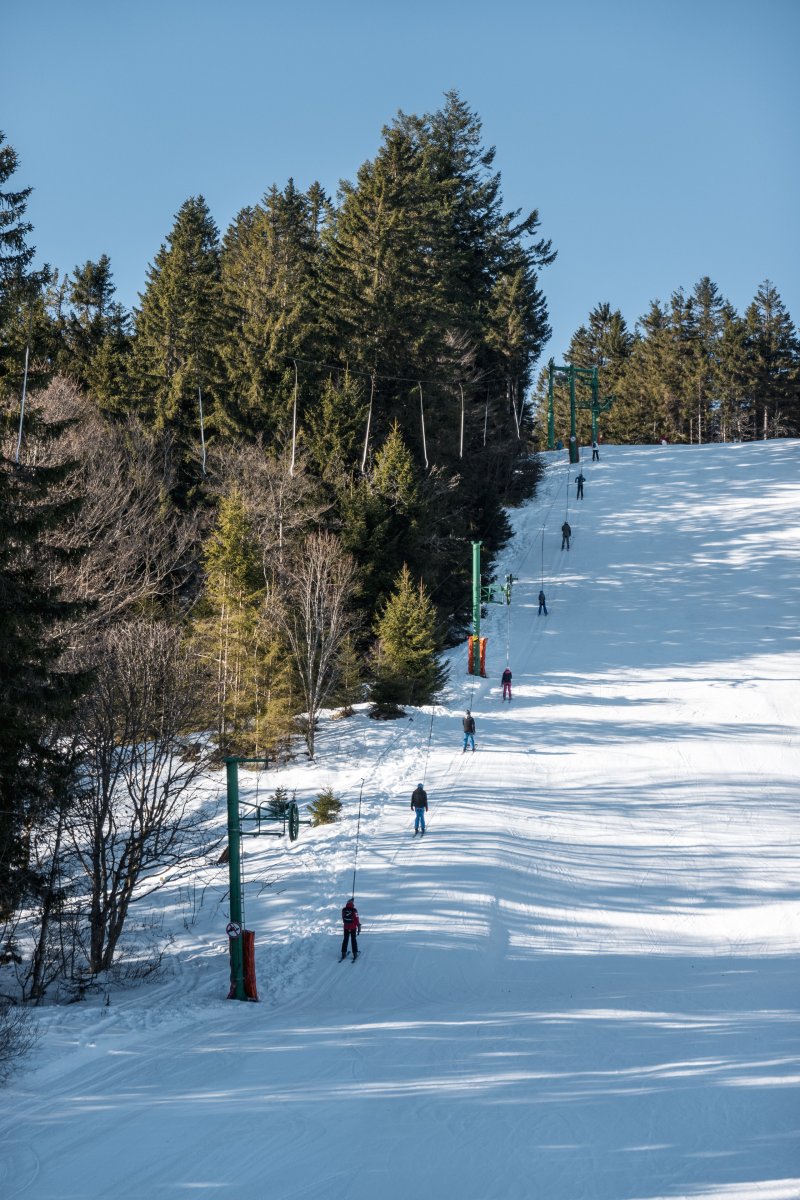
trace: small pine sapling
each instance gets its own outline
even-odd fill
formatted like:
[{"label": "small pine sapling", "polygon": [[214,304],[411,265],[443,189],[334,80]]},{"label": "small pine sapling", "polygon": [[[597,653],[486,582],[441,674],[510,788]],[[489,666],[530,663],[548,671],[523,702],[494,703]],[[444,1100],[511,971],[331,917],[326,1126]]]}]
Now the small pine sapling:
[{"label": "small pine sapling", "polygon": [[290,801],[288,790],[285,787],[278,785],[267,803],[267,809],[270,817],[276,819],[282,819],[286,814]]},{"label": "small pine sapling", "polygon": [[332,788],[328,787],[322,790],[309,807],[312,826],[324,825],[334,823],[338,818],[342,806],[341,802],[334,794]]}]

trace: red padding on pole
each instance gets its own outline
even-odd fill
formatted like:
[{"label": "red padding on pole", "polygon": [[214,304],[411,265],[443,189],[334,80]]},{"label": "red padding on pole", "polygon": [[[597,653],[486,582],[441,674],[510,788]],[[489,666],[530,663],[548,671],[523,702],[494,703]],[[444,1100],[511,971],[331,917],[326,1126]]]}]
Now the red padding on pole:
[{"label": "red padding on pole", "polygon": [[243,942],[243,968],[245,996],[250,1000],[258,1001],[256,981],[255,954],[255,936],[253,931],[244,930],[242,934]]}]

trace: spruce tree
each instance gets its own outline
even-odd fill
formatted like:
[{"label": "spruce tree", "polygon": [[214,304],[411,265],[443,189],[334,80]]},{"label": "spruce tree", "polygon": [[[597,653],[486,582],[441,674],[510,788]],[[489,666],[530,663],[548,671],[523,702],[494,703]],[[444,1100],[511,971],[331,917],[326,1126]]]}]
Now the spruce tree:
[{"label": "spruce tree", "polygon": [[308,406],[304,421],[304,446],[318,476],[333,486],[341,487],[362,461],[368,416],[368,406],[363,380],[354,378],[346,370],[338,380],[331,376],[324,380],[316,401]]},{"label": "spruce tree", "polygon": [[386,602],[376,622],[375,629],[378,640],[375,675],[372,691],[373,716],[398,715],[404,705],[412,704],[418,706],[434,702],[446,679],[446,671],[437,657],[436,611],[421,581],[416,587],[409,570],[405,564],[396,580],[394,590]]},{"label": "spruce tree", "polygon": [[437,242],[436,186],[428,173],[420,145],[408,131],[395,126],[384,130],[384,140],[374,160],[360,167],[355,184],[344,182],[341,186],[341,203],[326,233],[321,297],[328,316],[330,339],[346,363],[383,376],[400,376],[424,369],[443,346],[443,316],[440,280],[434,271],[430,247]]},{"label": "spruce tree", "polygon": [[[499,465],[503,486],[512,471],[508,461],[518,459],[525,451],[520,422],[523,398],[530,384],[530,369],[550,335],[545,300],[539,286],[539,272],[556,259],[550,242],[538,236],[539,212],[505,211],[503,206],[500,173],[494,169],[495,150],[483,145],[481,120],[454,90],[446,93],[443,106],[423,121],[421,134],[435,180],[443,187],[445,199],[443,219],[446,231],[435,268],[443,278],[443,292],[449,313],[448,344],[462,349],[458,363],[461,379],[488,379],[490,446],[501,450],[499,463],[484,455],[474,464],[478,475],[497,475]],[[472,449],[482,446],[480,421],[472,421]]]},{"label": "spruce tree", "polygon": [[113,299],[115,291],[109,257],[103,253],[97,262],[87,261],[82,267],[76,266],[67,284],[69,312],[63,319],[62,343],[57,361],[60,370],[74,378],[92,397],[102,410],[111,413],[125,411],[125,367],[130,345],[130,319],[124,308]]},{"label": "spruce tree", "polygon": [[719,384],[719,344],[724,324],[726,303],[717,286],[708,276],[704,276],[696,283],[691,296],[697,345],[695,372],[692,383],[694,396],[698,438],[707,441],[715,440],[719,434],[719,411],[720,407]]},{"label": "spruce tree", "polygon": [[23,379],[25,358],[28,351],[28,387],[39,386],[44,380],[47,361],[53,348],[51,324],[45,311],[42,290],[51,278],[50,268],[46,266],[39,271],[30,270],[36,249],[27,242],[33,227],[25,216],[32,187],[6,187],[19,166],[17,154],[0,131],[0,395],[14,392],[19,397]]},{"label": "spruce tree", "polygon": [[750,363],[747,324],[729,304],[724,306],[722,327],[718,342],[716,368],[719,409],[717,419],[719,434],[722,441],[735,440],[739,441],[752,439],[754,431],[754,407],[749,367]]},{"label": "spruce tree", "polygon": [[361,585],[359,591],[359,606],[365,614],[372,614],[386,598],[403,563],[414,558],[422,506],[413,459],[396,422],[376,455],[370,471],[365,477],[355,476],[339,496],[339,509],[342,520],[342,545],[355,558],[361,569]]},{"label": "spruce tree", "polygon": [[135,335],[130,370],[139,412],[172,440],[178,461],[183,496],[200,475],[200,389],[203,398],[204,418],[210,421],[219,392],[220,284],[218,233],[203,196],[187,200],[178,213],[167,243],[162,246],[149,270],[140,310],[136,315]]},{"label": "spruce tree", "polygon": [[204,551],[205,585],[196,634],[200,652],[207,664],[212,687],[213,707],[220,747],[227,753],[252,749],[258,715],[259,663],[259,618],[265,588],[251,523],[242,497],[237,489],[221,499],[216,524]]},{"label": "spruce tree", "polygon": [[258,206],[241,210],[224,237],[221,255],[221,294],[226,326],[221,355],[225,376],[225,398],[217,407],[215,422],[220,431],[253,437],[259,433],[285,444],[292,431],[295,382],[294,360],[300,360],[297,379],[302,372],[302,402],[309,388],[316,391],[317,377],[309,372],[308,361],[320,358],[316,289],[317,263],[320,252],[320,229],[330,205],[318,184],[303,195],[290,180],[282,192],[273,185]]},{"label": "spruce tree", "polygon": [[647,313],[639,320],[629,351],[617,374],[614,384],[615,404],[603,417],[603,427],[610,439],[622,443],[635,443],[657,441],[666,436],[671,441],[677,438],[677,430],[671,413],[669,388],[664,384],[662,372],[670,352],[670,327],[669,314],[659,301],[653,301]]},{"label": "spruce tree", "polygon": [[791,318],[776,288],[769,280],[765,280],[760,286],[745,315],[749,340],[749,371],[754,405],[756,409],[754,437],[794,436],[800,433],[800,344]]},{"label": "spruce tree", "polygon": [[24,275],[34,256],[35,248],[29,245],[27,239],[33,227],[25,218],[27,203],[32,191],[31,187],[5,190],[5,186],[18,168],[18,158],[14,148],[7,144],[5,134],[0,130],[0,189],[0,218],[0,285],[5,286]]},{"label": "spruce tree", "polygon": [[[566,363],[585,369],[598,368],[599,395],[601,400],[610,395],[616,394],[634,343],[634,339],[620,310],[613,310],[609,302],[601,302],[590,311],[588,321],[573,334],[565,358]],[[556,388],[559,430],[567,430],[569,423],[569,409],[568,390],[561,379]],[[585,408],[578,411],[578,439],[581,444],[587,444],[591,436],[591,412]],[[603,426],[610,430],[614,415],[603,414]],[[579,391],[579,398],[583,403],[589,400],[588,390]]]},{"label": "spruce tree", "polygon": [[338,819],[342,808],[342,803],[335,795],[331,787],[326,787],[319,793],[309,807],[309,812],[311,816],[311,823],[313,827],[335,823]]},{"label": "spruce tree", "polygon": [[[65,482],[72,469],[68,462],[50,466],[27,464],[24,453],[20,465],[0,454],[0,917],[7,917],[39,884],[29,858],[31,833],[45,821],[49,811],[65,804],[72,784],[72,765],[57,739],[88,681],[86,675],[65,666],[64,655],[69,630],[80,613],[79,606],[65,599],[52,582],[57,555],[52,534],[74,511],[76,501],[64,499]],[[57,432],[56,428],[39,430],[40,441]]]}]

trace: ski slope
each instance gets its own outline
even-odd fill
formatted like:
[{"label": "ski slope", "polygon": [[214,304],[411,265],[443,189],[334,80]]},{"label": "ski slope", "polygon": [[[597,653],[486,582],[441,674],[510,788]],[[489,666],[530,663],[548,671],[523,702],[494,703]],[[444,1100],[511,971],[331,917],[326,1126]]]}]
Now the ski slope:
[{"label": "ski slope", "polygon": [[[800,1196],[800,853],[798,849],[800,754],[800,442],[601,449],[601,463],[584,462],[585,499],[575,502],[574,469],[553,454],[537,498],[513,515],[515,535],[498,568],[518,576],[510,606],[487,613],[489,679],[466,677],[464,648],[454,651],[447,703],[388,725],[357,717],[322,723],[318,761],[241,778],[244,797],[287,783],[305,801],[329,783],[346,803],[341,823],[302,832],[297,844],[268,839],[246,843],[246,920],[256,934],[261,1004],[227,1003],[226,870],[212,863],[157,898],[176,943],[159,981],[42,1012],[43,1039],[6,1091],[0,1126],[0,1194],[6,1200],[159,1200],[202,1195],[227,1200],[677,1200],[786,1200]],[[339,962],[339,908],[351,894],[359,793],[363,786],[356,896],[364,928],[360,960]],[[409,793],[423,778],[431,801],[427,835],[414,839]],[[460,717],[468,705],[476,716],[478,751],[463,755]],[[224,831],[224,782],[215,774],[205,795]],[[513,704],[501,704],[499,683],[507,648],[514,679]],[[574,531],[570,552],[559,550],[565,513]],[[542,579],[550,616],[536,616]]]}]

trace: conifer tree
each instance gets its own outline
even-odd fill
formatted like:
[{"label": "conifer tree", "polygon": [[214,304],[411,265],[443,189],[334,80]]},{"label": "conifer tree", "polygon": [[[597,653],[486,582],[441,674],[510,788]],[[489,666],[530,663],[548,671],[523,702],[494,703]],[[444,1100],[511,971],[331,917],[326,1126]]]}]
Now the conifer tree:
[{"label": "conifer tree", "polygon": [[258,550],[243,498],[235,489],[221,500],[216,525],[205,548],[204,559],[206,578],[201,615],[196,631],[200,653],[208,665],[212,688],[214,713],[220,747],[227,753],[252,749],[258,714],[259,679],[262,665],[259,661],[259,619],[265,589]]},{"label": "conifer tree", "polygon": [[211,418],[219,387],[220,298],[218,233],[205,201],[201,196],[187,200],[179,211],[166,243],[162,246],[148,272],[147,284],[136,319],[131,371],[139,411],[153,422],[156,430],[168,434],[177,450],[184,492],[199,475],[197,445],[201,435],[198,388],[202,391],[205,418]]},{"label": "conifer tree", "polygon": [[[677,437],[676,427],[670,413],[670,392],[663,373],[670,351],[670,325],[668,312],[659,301],[653,301],[647,313],[640,319],[627,356],[620,365],[614,384],[615,404],[603,417],[603,427],[610,439],[623,443],[633,443],[656,440],[666,436],[671,442]],[[576,348],[580,353],[580,341]]]},{"label": "conifer tree", "polygon": [[[642,442],[667,438],[670,442],[698,440],[698,384],[703,357],[693,298],[678,289],[672,294],[668,306],[653,300],[648,311],[637,323],[637,336],[622,374],[616,386],[617,401],[604,420],[610,436],[620,441]],[[708,431],[708,413],[700,394],[701,436]]]},{"label": "conifer tree", "polygon": [[27,242],[33,226],[26,218],[27,204],[33,188],[6,187],[19,166],[17,154],[0,131],[0,395],[12,392],[19,396],[23,379],[26,351],[28,359],[28,387],[42,385],[48,359],[53,349],[51,324],[47,317],[42,292],[53,274],[47,265],[37,272],[30,268],[36,249]]},{"label": "conifer tree", "polygon": [[[598,368],[599,396],[601,400],[610,395],[618,396],[619,385],[634,344],[634,339],[620,310],[613,310],[609,302],[601,302],[590,311],[587,323],[580,326],[572,336],[565,358],[566,363],[585,369]],[[563,430],[569,429],[569,408],[568,389],[562,380],[558,380],[554,389],[558,429]],[[578,439],[581,444],[587,444],[591,436],[591,412],[586,409],[578,409]],[[602,415],[603,426],[609,431],[613,427],[617,435],[625,420],[618,414],[615,422],[613,413]],[[539,382],[539,402],[543,409],[546,404],[545,391],[548,385],[547,373]],[[579,401],[589,401],[589,392],[578,392]],[[540,439],[544,434],[544,426],[540,424]]]},{"label": "conifer tree", "polygon": [[[260,433],[283,444],[291,433],[296,375],[292,359],[311,360],[319,357],[319,321],[315,305],[317,262],[320,252],[321,225],[330,206],[318,184],[301,194],[290,179],[283,192],[272,186],[259,205],[241,211],[225,235],[221,256],[221,291],[227,329],[221,352],[226,384],[224,402],[217,407],[216,426],[224,432],[239,432],[250,438]],[[315,382],[302,362],[304,389]]]},{"label": "conifer tree", "polygon": [[697,439],[712,440],[718,436],[719,414],[719,343],[725,319],[724,315],[726,303],[717,286],[708,276],[704,276],[696,283],[691,296],[695,334],[697,341],[695,359],[695,373],[692,381],[695,404]]},{"label": "conifer tree", "polygon": [[754,434],[754,408],[750,364],[747,323],[735,311],[730,304],[724,306],[722,327],[718,341],[716,370],[717,376],[717,390],[720,398],[717,423],[721,441],[738,440],[749,440]]},{"label": "conifer tree", "polygon": [[82,267],[76,266],[71,278],[66,281],[70,310],[63,320],[62,344],[56,361],[60,369],[74,378],[92,397],[102,410],[108,412],[123,411],[127,407],[124,399],[126,358],[130,348],[130,319],[124,308],[113,299],[115,291],[109,257],[103,253],[97,262],[87,261]]},{"label": "conifer tree", "polygon": [[446,679],[446,673],[437,656],[436,611],[421,581],[416,587],[405,563],[395,582],[395,588],[383,607],[374,628],[378,639],[375,676],[372,692],[373,715],[391,715],[409,703],[418,706],[434,702]]},{"label": "conifer tree", "polygon": [[755,405],[758,411],[755,436],[766,438],[800,434],[800,344],[791,318],[776,288],[769,280],[765,280],[760,286],[745,315],[749,338],[751,387]]},{"label": "conifer tree", "polygon": [[378,452],[367,476],[354,478],[339,498],[339,507],[342,517],[342,544],[355,558],[362,571],[359,605],[365,613],[372,614],[388,594],[404,561],[414,557],[421,511],[421,498],[411,454],[396,422]]},{"label": "conifer tree", "polygon": [[421,369],[442,346],[443,318],[440,281],[434,272],[430,247],[438,242],[435,186],[426,168],[422,151],[412,134],[396,125],[384,130],[384,140],[375,159],[360,167],[355,184],[344,182],[341,186],[341,202],[326,236],[322,299],[329,317],[331,342],[344,348],[346,362],[366,372],[389,376],[408,375],[412,368]]},{"label": "conifer tree", "polygon": [[311,823],[313,827],[335,823],[338,819],[343,804],[335,795],[330,785],[321,791],[309,807],[311,818]]},{"label": "conifer tree", "polygon": [[[64,726],[87,683],[87,676],[64,665],[64,651],[69,631],[80,612],[80,606],[65,599],[53,582],[56,555],[53,533],[72,514],[76,501],[64,499],[62,490],[73,466],[68,462],[40,465],[27,462],[25,452],[19,465],[0,452],[0,916],[6,916],[39,885],[29,859],[31,832],[44,821],[48,812],[66,803],[71,785],[71,765],[56,736]],[[39,441],[58,435],[56,426],[39,430]]]},{"label": "conifer tree", "polygon": [[[325,242],[322,295],[331,313],[332,353],[380,379],[381,407],[375,434],[384,437],[391,422],[399,418],[414,457],[446,466],[467,452],[485,451],[483,412],[483,377],[491,379],[487,398],[490,454],[483,453],[464,475],[465,486],[473,482],[476,492],[503,488],[511,477],[513,460],[526,453],[524,401],[530,366],[549,335],[544,299],[538,287],[538,270],[555,258],[548,242],[534,239],[539,215],[503,211],[498,173],[491,171],[495,152],[482,146],[480,121],[455,93],[448,93],[441,111],[422,117],[401,114],[386,130],[376,158],[360,169],[355,184],[343,184],[340,204]],[[470,417],[462,440],[457,416],[462,387]],[[419,391],[413,379],[424,379],[425,441],[422,436]]]},{"label": "conifer tree", "polygon": [[[539,271],[556,259],[550,242],[538,236],[539,212],[504,211],[500,175],[494,168],[495,149],[483,146],[481,121],[455,91],[449,91],[441,108],[422,121],[422,137],[435,179],[443,186],[445,238],[435,268],[443,277],[443,290],[449,314],[448,344],[465,348],[459,364],[462,378],[486,376],[491,381],[487,398],[493,446],[506,443],[506,455],[515,460],[524,452],[521,424],[522,400],[530,383],[530,369],[550,335],[545,300],[539,286]],[[481,426],[473,421],[473,446]]]},{"label": "conifer tree", "polygon": [[[23,277],[33,258],[36,249],[28,244],[27,239],[33,227],[25,218],[27,203],[32,191],[31,186],[12,190],[0,190],[0,284],[3,288],[13,281]],[[0,188],[4,188],[18,167],[18,158],[14,148],[7,144],[5,134],[0,130]]]},{"label": "conifer tree", "polygon": [[582,368],[598,367],[602,394],[612,390],[624,368],[634,340],[619,309],[613,310],[609,302],[603,302],[596,305],[590,312],[587,325],[581,325],[572,338],[566,356],[566,361]]},{"label": "conifer tree", "polygon": [[324,380],[318,399],[307,408],[304,423],[304,445],[319,477],[334,486],[341,486],[362,459],[367,426],[368,410],[363,381],[355,378],[348,372],[344,372],[339,381],[330,376]]}]

